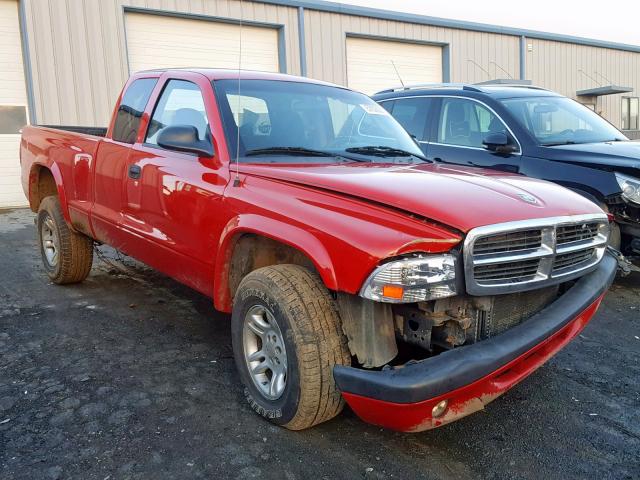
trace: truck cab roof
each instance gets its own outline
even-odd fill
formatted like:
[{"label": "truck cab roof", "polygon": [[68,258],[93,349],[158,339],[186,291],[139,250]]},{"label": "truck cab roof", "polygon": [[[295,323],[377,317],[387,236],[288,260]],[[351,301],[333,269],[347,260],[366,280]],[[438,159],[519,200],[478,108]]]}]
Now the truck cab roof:
[{"label": "truck cab roof", "polygon": [[214,68],[183,67],[185,68],[168,68],[140,71],[132,74],[131,79],[153,76],[159,76],[166,73],[181,73],[190,72],[200,74],[212,81],[219,80],[235,80],[239,79],[244,80],[265,80],[310,83],[331,86],[341,88],[345,87],[327,82],[322,81],[309,78],[281,73],[250,70],[246,70]]}]

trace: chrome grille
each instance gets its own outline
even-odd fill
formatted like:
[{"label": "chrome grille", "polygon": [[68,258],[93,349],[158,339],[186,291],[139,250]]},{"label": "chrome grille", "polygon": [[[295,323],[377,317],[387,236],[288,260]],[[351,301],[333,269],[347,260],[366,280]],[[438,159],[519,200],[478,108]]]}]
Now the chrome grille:
[{"label": "chrome grille", "polygon": [[465,241],[464,250],[465,271],[467,292],[473,295],[480,295],[506,293],[535,289],[569,280],[582,275],[596,266],[604,254],[608,237],[608,220],[605,214],[558,217],[522,221],[479,227],[470,231]]},{"label": "chrome grille", "polygon": [[539,248],[541,244],[541,233],[539,229],[533,229],[517,232],[507,232],[489,237],[478,238],[473,249],[475,254],[485,254],[509,251],[515,251]]},{"label": "chrome grille", "polygon": [[581,241],[591,239],[597,236],[599,232],[599,223],[595,222],[590,223],[573,225],[562,225],[557,228],[557,243],[562,244],[571,243],[577,241]]},{"label": "chrome grille", "polygon": [[517,262],[512,262],[504,264],[495,264],[483,265],[475,267],[474,272],[475,279],[479,282],[504,280],[513,281],[525,281],[535,276],[537,272],[539,264],[539,259],[534,259]]},{"label": "chrome grille", "polygon": [[595,249],[591,248],[592,249],[582,250],[565,254],[561,254],[556,256],[554,260],[553,267],[553,272],[558,272],[590,260],[594,257]]}]

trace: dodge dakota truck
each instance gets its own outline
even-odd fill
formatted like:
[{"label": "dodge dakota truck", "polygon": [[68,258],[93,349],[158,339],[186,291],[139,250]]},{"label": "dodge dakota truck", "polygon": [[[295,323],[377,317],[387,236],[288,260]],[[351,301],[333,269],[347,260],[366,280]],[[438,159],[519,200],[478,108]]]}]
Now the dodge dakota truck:
[{"label": "dodge dakota truck", "polygon": [[217,310],[231,313],[231,339],[238,375],[251,408],[274,423],[297,431],[336,417],[346,402],[363,420],[401,431],[419,431],[446,424],[480,409],[534,371],[579,333],[593,316],[616,272],[616,261],[606,252],[610,220],[596,204],[558,185],[514,174],[434,163],[425,158],[414,140],[385,110],[368,97],[339,86],[287,75],[208,69],[173,69],[135,73],[126,83],[107,129],[73,127],[25,126],[21,143],[22,181],[36,220],[43,267],[54,284],[81,282],[91,271],[94,244],[108,244],[212,298]]}]

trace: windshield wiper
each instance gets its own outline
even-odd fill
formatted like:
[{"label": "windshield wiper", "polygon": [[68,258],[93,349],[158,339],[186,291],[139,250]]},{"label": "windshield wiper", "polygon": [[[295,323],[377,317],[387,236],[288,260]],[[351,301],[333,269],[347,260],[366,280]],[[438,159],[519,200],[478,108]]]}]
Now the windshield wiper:
[{"label": "windshield wiper", "polygon": [[284,155],[307,156],[330,157],[336,157],[334,153],[310,149],[303,147],[292,147],[274,147],[255,149],[249,150],[245,152],[245,156],[270,155]]},{"label": "windshield wiper", "polygon": [[271,147],[265,148],[248,150],[244,155],[247,156],[270,155],[284,155],[299,156],[322,157],[332,157],[338,160],[360,162],[369,162],[368,160],[351,157],[347,157],[338,153],[333,153],[326,151],[310,149],[303,147]]},{"label": "windshield wiper", "polygon": [[573,141],[564,141],[560,142],[557,142],[543,143],[540,145],[549,147],[553,146],[570,145],[577,144],[577,142]]},{"label": "windshield wiper", "polygon": [[426,158],[411,152],[404,150],[386,146],[362,146],[360,147],[350,147],[345,149],[346,152],[367,155],[383,157],[407,157],[409,156],[417,158],[424,161],[428,161]]}]

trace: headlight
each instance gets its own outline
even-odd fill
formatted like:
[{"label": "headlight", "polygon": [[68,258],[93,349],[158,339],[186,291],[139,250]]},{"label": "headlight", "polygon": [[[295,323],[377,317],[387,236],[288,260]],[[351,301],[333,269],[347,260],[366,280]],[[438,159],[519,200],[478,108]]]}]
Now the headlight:
[{"label": "headlight", "polygon": [[630,201],[640,204],[640,180],[617,172],[614,172],[618,183],[623,192],[623,196]]},{"label": "headlight", "polygon": [[455,278],[455,257],[451,255],[444,255],[427,255],[403,259],[389,262],[378,267],[366,280],[360,292],[362,297],[376,301],[392,303],[407,303],[431,300],[456,295]]}]

